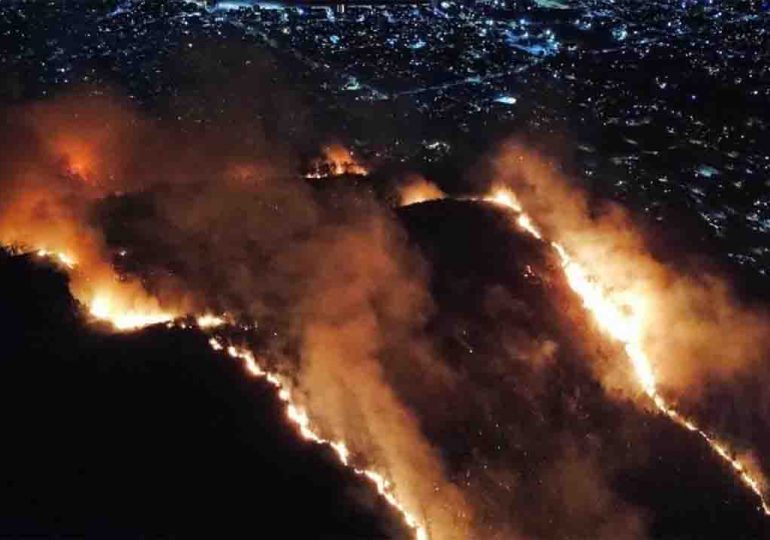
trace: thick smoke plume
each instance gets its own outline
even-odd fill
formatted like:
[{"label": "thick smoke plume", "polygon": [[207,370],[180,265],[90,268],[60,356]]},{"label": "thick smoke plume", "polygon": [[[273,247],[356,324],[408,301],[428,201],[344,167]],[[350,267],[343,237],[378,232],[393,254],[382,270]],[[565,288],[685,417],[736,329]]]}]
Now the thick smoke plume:
[{"label": "thick smoke plume", "polygon": [[[397,360],[384,349],[393,335],[403,340],[402,348],[428,352],[421,334],[430,305],[420,261],[410,252],[390,211],[366,194],[343,188],[320,192],[299,177],[291,155],[269,144],[258,132],[245,141],[225,127],[200,133],[180,132],[158,122],[152,123],[114,97],[78,95],[10,112],[2,131],[7,152],[0,162],[3,195],[0,211],[0,242],[66,254],[77,263],[72,273],[72,294],[93,310],[93,302],[108,294],[111,310],[169,310],[174,313],[211,309],[226,311],[275,328],[265,353],[281,362],[308,411],[329,438],[345,440],[357,460],[380,471],[393,483],[396,497],[439,538],[467,538],[470,533],[471,513],[460,491],[445,476],[441,458],[423,435],[418,418],[406,407],[388,381],[388,363]],[[153,269],[152,296],[138,279],[115,275],[106,237],[118,237],[129,259],[135,256]],[[366,172],[345,152],[341,172]],[[124,203],[135,205],[133,211],[120,210]]]},{"label": "thick smoke plume", "polygon": [[546,232],[546,237],[562,242],[579,263],[609,286],[613,297],[621,301],[643,306],[644,346],[651,358],[660,384],[682,395],[696,393],[707,378],[723,377],[748,369],[767,356],[770,344],[770,318],[763,311],[740,304],[725,280],[705,271],[697,274],[683,272],[656,259],[628,215],[619,206],[604,202],[589,201],[585,193],[572,185],[546,157],[515,141],[504,144],[494,160],[494,183],[512,187],[526,209]]},{"label": "thick smoke plume", "polygon": [[162,313],[158,301],[146,293],[137,280],[115,275],[102,233],[90,224],[90,209],[101,196],[124,182],[127,164],[121,159],[130,154],[125,150],[141,130],[129,111],[112,98],[104,96],[85,101],[67,97],[58,102],[39,104],[28,108],[6,111],[0,131],[4,153],[0,166],[0,181],[3,195],[0,201],[0,243],[20,249],[52,253],[67,265],[75,266],[71,279],[72,292],[81,302],[101,316],[110,316],[113,312],[130,313]]}]

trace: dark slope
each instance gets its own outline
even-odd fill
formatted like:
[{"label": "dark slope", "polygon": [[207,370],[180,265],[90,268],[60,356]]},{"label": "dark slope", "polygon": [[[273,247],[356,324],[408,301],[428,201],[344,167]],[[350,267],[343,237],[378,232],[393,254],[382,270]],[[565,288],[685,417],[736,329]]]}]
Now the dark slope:
[{"label": "dark slope", "polygon": [[[361,481],[339,468],[328,453],[297,441],[269,387],[245,377],[237,363],[210,352],[203,337],[193,332],[160,328],[118,337],[95,331],[81,323],[63,277],[36,262],[3,256],[0,262],[0,314],[5,352],[0,363],[0,405],[4,446],[0,488],[0,536],[86,534],[97,536],[195,535],[376,538],[399,536],[398,521]],[[444,201],[398,211],[411,240],[427,259],[436,306],[428,324],[442,363],[451,368],[452,384],[438,384],[434,374],[385,366],[388,375],[448,464],[452,476],[478,504],[480,528],[499,533],[502,522],[533,538],[628,538],[639,528],[654,538],[764,538],[769,533],[749,494],[698,439],[627,401],[607,396],[591,371],[596,362],[623,362],[615,347],[602,341],[566,287],[549,254],[527,236],[513,234],[507,214],[482,205]]]},{"label": "dark slope", "polygon": [[431,439],[443,449],[458,478],[482,497],[489,511],[483,518],[492,526],[507,518],[530,538],[633,538],[634,522],[641,522],[644,534],[656,538],[765,538],[770,532],[756,505],[758,501],[737,483],[731,471],[698,439],[660,416],[642,410],[628,398],[607,395],[592,370],[599,365],[628,362],[619,350],[600,334],[567,287],[557,263],[538,241],[516,232],[509,214],[488,205],[439,200],[398,210],[411,239],[431,264],[431,288],[437,305],[431,323],[443,360],[452,366],[460,382],[443,396],[433,396],[429,406],[406,383],[404,395],[423,415]]},{"label": "dark slope", "polygon": [[79,320],[63,276],[32,261],[2,255],[0,262],[0,338],[4,344],[0,367],[0,421],[3,451],[0,466],[0,537],[40,536],[175,537],[391,538],[404,536],[397,519],[361,480],[336,464],[328,451],[298,441],[270,387],[246,377],[238,363],[211,352],[203,336],[187,331],[157,328],[131,335],[112,335],[91,330]]}]

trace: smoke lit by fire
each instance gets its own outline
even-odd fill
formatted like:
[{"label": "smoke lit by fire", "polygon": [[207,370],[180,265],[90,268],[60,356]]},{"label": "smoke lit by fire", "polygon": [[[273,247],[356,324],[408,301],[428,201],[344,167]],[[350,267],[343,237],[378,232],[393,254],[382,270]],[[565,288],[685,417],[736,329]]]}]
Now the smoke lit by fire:
[{"label": "smoke lit by fire", "polygon": [[446,196],[437,185],[419,176],[415,176],[408,179],[403,185],[399,187],[400,206],[406,206],[432,200],[438,200],[442,199]]},{"label": "smoke lit by fire", "polygon": [[[115,102],[65,100],[35,107],[30,115],[15,115],[7,145],[9,157],[0,158],[0,241],[58,264],[69,276],[72,293],[94,319],[109,323],[115,330],[131,330],[196,314],[184,322],[212,335],[210,347],[241,361],[249,373],[270,383],[285,406],[286,417],[302,438],[331,448],[340,463],[368,480],[418,538],[473,538],[476,515],[468,493],[448,474],[442,454],[425,435],[423,419],[390,379],[400,369],[415,374],[419,369],[397,346],[416,351],[426,365],[436,359],[425,329],[432,304],[421,260],[411,252],[390,212],[368,196],[342,194],[328,207],[314,197],[306,182],[273,172],[273,161],[240,148],[224,158],[204,145],[168,150],[173,156],[149,171],[130,145],[142,123]],[[763,481],[745,459],[736,458],[727,446],[674,407],[667,391],[686,391],[706,373],[723,373],[748,364],[764,330],[759,317],[736,308],[725,288],[713,284],[698,288],[653,261],[628,225],[614,213],[607,221],[594,222],[583,199],[567,188],[545,164],[516,147],[500,158],[498,174],[502,188],[486,196],[464,198],[512,209],[518,227],[551,248],[569,285],[602,330],[624,347],[637,384],[656,409],[703,440],[759,498],[766,513]],[[105,198],[141,190],[152,216],[130,215],[122,221],[175,272],[161,287],[113,266],[111,245],[94,214]],[[239,317],[268,318],[285,334],[274,333],[276,355],[293,355],[285,370],[273,371],[249,349],[236,346],[220,335]],[[368,174],[368,170],[345,147],[329,145],[307,178]],[[434,184],[417,177],[404,184],[399,193],[402,206],[446,197]],[[738,358],[725,367],[718,355],[702,344],[702,331],[724,326],[741,331],[727,337],[724,352]],[[709,306],[704,318],[693,317],[693,304]]]},{"label": "smoke lit by fire", "polygon": [[[585,308],[592,314],[602,329],[610,336],[623,344],[640,386],[659,411],[690,431],[697,433],[722,459],[734,469],[741,481],[758,496],[763,512],[770,516],[770,507],[765,499],[764,488],[765,481],[758,472],[748,471],[748,465],[733,455],[724,444],[710,435],[691,420],[683,416],[665,400],[658,390],[656,378],[650,361],[643,347],[642,340],[646,320],[649,315],[644,297],[625,297],[620,301],[602,284],[600,279],[590,276],[582,266],[575,262],[561,244],[552,241],[551,245],[560,259],[567,281],[572,289],[582,300]],[[529,217],[518,204],[509,204],[516,199],[507,191],[498,191],[486,199],[506,206],[519,213],[518,223],[525,230],[539,239],[542,238]]]},{"label": "smoke lit by fire", "polygon": [[[375,487],[377,491],[403,518],[406,525],[412,529],[417,540],[428,540],[429,535],[427,526],[414,510],[407,509],[400,501],[392,483],[383,473],[356,465],[349,449],[345,442],[341,440],[334,441],[323,438],[312,424],[306,410],[297,403],[287,382],[277,374],[265,370],[257,361],[256,356],[247,349],[225,344],[220,337],[212,337],[209,342],[214,351],[226,351],[230,357],[241,360],[246,370],[254,377],[262,378],[276,388],[278,397],[284,403],[286,416],[304,439],[318,444],[327,446],[333,450],[340,463],[354,471],[358,475],[364,477]],[[207,322],[212,320],[210,315],[202,325],[200,317],[197,323],[203,328],[208,327]]]},{"label": "smoke lit by fire", "polygon": [[[563,242],[551,241],[550,245],[560,261],[569,286],[577,294],[602,330],[623,345],[638,384],[659,411],[684,428],[699,435],[718,456],[732,468],[742,483],[758,497],[762,511],[770,516],[770,507],[765,497],[765,480],[757,470],[751,470],[750,460],[740,459],[722,442],[699,426],[695,420],[683,416],[660,392],[657,371],[668,373],[665,366],[679,362],[702,362],[702,357],[689,358],[681,356],[683,352],[696,350],[698,340],[711,341],[715,335],[725,336],[723,331],[708,333],[709,326],[716,323],[707,318],[712,314],[705,311],[705,319],[688,323],[701,331],[679,336],[670,328],[683,322],[670,319],[672,313],[682,317],[687,309],[690,321],[699,314],[688,308],[688,302],[709,295],[729,312],[733,325],[737,320],[744,324],[736,327],[739,345],[728,343],[737,336],[729,336],[723,345],[725,352],[740,356],[731,359],[730,366],[745,365],[749,359],[741,347],[745,341],[761,349],[762,336],[755,333],[762,322],[751,312],[743,312],[726,297],[723,288],[703,289],[692,283],[680,280],[670,271],[663,268],[645,251],[642,243],[627,223],[619,223],[617,210],[605,222],[592,222],[581,194],[569,188],[542,158],[515,144],[507,148],[500,159],[499,176],[508,184],[483,199],[506,207],[516,212],[518,226],[542,241],[543,235],[521,201],[524,193],[527,198],[527,206],[542,216],[550,234],[563,238]],[[671,334],[685,343],[671,343]],[[723,321],[721,313],[716,313],[717,322]],[[670,325],[667,333],[660,324]],[[509,186],[517,186],[516,194]],[[709,370],[707,364],[698,368]],[[712,366],[721,371],[723,366]]]},{"label": "smoke lit by fire", "polygon": [[364,176],[368,174],[368,169],[358,161],[348,149],[338,144],[331,144],[323,148],[321,157],[313,161],[311,169],[306,175],[306,177],[315,179],[345,175],[355,175]]},{"label": "smoke lit by fire", "polygon": [[[333,210],[319,223],[321,212],[302,180],[286,181],[257,158],[245,158],[246,152],[219,159],[206,157],[211,149],[201,140],[199,153],[185,146],[163,148],[190,159],[155,160],[151,171],[140,157],[146,148],[171,139],[147,134],[140,145],[131,145],[144,124],[110,98],[67,98],[17,112],[2,132],[9,151],[0,162],[3,197],[0,201],[0,242],[53,262],[68,274],[71,291],[89,316],[122,331],[171,321],[197,307],[196,327],[207,332],[232,323],[230,316],[203,309],[209,299],[250,315],[277,294],[284,319],[302,322],[289,331],[299,342],[303,361],[294,375],[300,383],[296,389],[259,370],[254,362],[247,363],[250,371],[267,377],[287,405],[287,416],[304,438],[329,445],[343,464],[369,480],[421,540],[433,536],[465,538],[468,519],[462,496],[444,477],[439,457],[424,439],[417,424],[381,375],[372,345],[386,332],[374,318],[378,312],[393,320],[393,330],[412,324],[413,314],[397,300],[401,261],[391,253],[386,212],[365,216],[372,226],[359,234]],[[181,258],[197,272],[168,278],[168,290],[150,292],[140,278],[116,270],[108,243],[96,217],[101,201],[153,185],[160,179],[173,186],[197,186],[177,200],[175,190],[157,190],[171,199],[159,199],[157,207],[166,220],[180,221],[159,231],[159,222],[147,227],[174,248],[166,251]],[[327,147],[316,168],[317,175],[366,174],[367,170],[346,149],[334,145]],[[320,389],[318,375],[325,369],[348,375]],[[341,260],[361,278],[353,281],[337,272]],[[360,404],[347,410],[333,404],[336,395]],[[319,253],[337,251],[328,264],[318,266]],[[369,270],[386,271],[381,281],[367,278]],[[223,285],[209,295],[218,271]],[[337,327],[335,305],[346,313]],[[228,349],[231,355],[246,359],[242,350]],[[305,283],[313,283],[314,296],[306,294]],[[274,257],[253,267],[261,257]],[[200,245],[204,256],[195,258]],[[323,351],[323,343],[336,348]],[[382,292],[394,286],[392,295]],[[310,422],[319,416],[318,427]]]}]

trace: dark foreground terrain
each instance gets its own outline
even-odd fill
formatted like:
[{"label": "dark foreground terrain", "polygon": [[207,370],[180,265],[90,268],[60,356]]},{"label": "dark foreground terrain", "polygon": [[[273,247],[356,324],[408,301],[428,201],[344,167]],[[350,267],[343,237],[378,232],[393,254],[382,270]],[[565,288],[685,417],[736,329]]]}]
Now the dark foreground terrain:
[{"label": "dark foreground terrain", "polygon": [[[0,262],[0,315],[4,352],[0,365],[0,395],[4,446],[0,488],[0,537],[90,535],[104,537],[243,535],[313,538],[398,538],[406,535],[397,518],[364,482],[338,466],[328,450],[298,441],[269,385],[247,378],[237,363],[210,351],[203,336],[194,331],[159,327],[121,336],[87,325],[67,291],[66,278],[38,260],[2,255]],[[657,538],[763,538],[768,532],[754,501],[699,440],[626,400],[610,398],[591,374],[596,361],[623,361],[611,345],[602,345],[591,324],[572,300],[552,261],[536,242],[512,233],[507,215],[469,203],[442,202],[419,205],[399,212],[412,244],[430,263],[430,282],[436,305],[428,326],[455,385],[418,389],[411,373],[388,373],[394,388],[420,419],[427,437],[443,453],[450,477],[472,496],[484,499],[487,512],[477,517],[481,530],[498,530],[501,522],[515,522],[519,531],[536,538],[588,538],[595,534],[633,537],[637,532]]]}]

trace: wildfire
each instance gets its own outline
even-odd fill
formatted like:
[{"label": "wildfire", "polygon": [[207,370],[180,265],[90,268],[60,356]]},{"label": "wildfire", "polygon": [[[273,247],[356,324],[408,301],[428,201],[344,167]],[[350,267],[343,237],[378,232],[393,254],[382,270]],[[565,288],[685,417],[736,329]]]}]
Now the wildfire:
[{"label": "wildfire", "polygon": [[446,195],[435,184],[420,177],[415,177],[409,181],[399,189],[400,202],[401,206],[407,206],[433,200],[443,199]]},{"label": "wildfire", "polygon": [[97,161],[93,153],[93,149],[86,144],[76,140],[63,140],[59,142],[60,150],[65,157],[63,159],[66,170],[73,176],[88,182],[92,182],[91,178]]},{"label": "wildfire", "polygon": [[542,236],[540,232],[534,224],[529,216],[523,212],[522,207],[514,193],[510,190],[506,189],[498,189],[490,196],[484,197],[483,200],[507,207],[518,213],[517,222],[523,229],[536,238],[542,240]]},{"label": "wildfire", "polygon": [[344,175],[347,174],[364,176],[368,174],[368,169],[356,160],[350,151],[341,145],[332,144],[323,148],[323,156],[313,162],[312,169],[305,177],[314,179]]},{"label": "wildfire", "polygon": [[[133,330],[160,323],[168,322],[174,319],[175,315],[161,310],[152,305],[144,307],[131,305],[131,301],[127,299],[128,294],[121,294],[121,283],[115,280],[115,287],[102,286],[98,289],[87,303],[89,313],[95,318],[110,323],[116,330]],[[78,271],[76,259],[68,253],[42,248],[35,251],[36,256],[55,261],[71,271]],[[204,315],[198,319],[204,323],[200,326],[215,326],[214,322],[221,319],[211,315]]]},{"label": "wildfire", "polygon": [[227,323],[226,317],[210,314],[205,314],[196,318],[196,322],[199,328],[204,329],[214,328],[219,327]]},{"label": "wildfire", "polygon": [[[278,397],[284,404],[287,419],[294,425],[302,438],[331,448],[341,464],[351,469],[355,474],[367,478],[377,491],[402,517],[407,526],[412,529],[417,540],[429,540],[427,527],[400,502],[394,492],[394,487],[385,475],[375,470],[358,467],[352,463],[350,451],[344,441],[336,441],[325,439],[315,430],[305,409],[296,403],[288,386],[277,374],[265,370],[258,363],[255,356],[246,349],[224,344],[219,338],[213,337],[208,342],[214,351],[225,351],[231,357],[241,360],[248,373],[256,377],[263,378],[276,388]],[[88,306],[90,314],[97,319],[109,322],[117,331],[133,330],[160,323],[171,323],[175,319],[175,315],[157,310],[137,310],[128,308],[115,294],[100,292],[95,295]],[[206,331],[231,323],[229,316],[206,313],[195,318],[195,323],[199,329]],[[71,270],[76,270],[76,260],[66,253],[42,249],[35,251],[37,256],[51,259],[60,263]],[[187,328],[186,323],[182,322],[180,327]]]},{"label": "wildfire", "polygon": [[72,269],[75,267],[76,263],[74,258],[68,254],[63,252],[53,252],[46,249],[39,249],[36,251],[36,255],[41,258],[50,258],[55,260],[67,268]]},{"label": "wildfire", "polygon": [[152,310],[139,310],[130,308],[126,308],[114,297],[106,293],[101,293],[96,295],[90,303],[89,308],[91,315],[98,319],[108,322],[118,330],[133,330],[160,323],[168,322],[174,319],[174,315],[160,311]]},{"label": "wildfire", "polygon": [[339,462],[359,476],[367,478],[380,494],[402,517],[407,526],[412,530],[417,540],[429,540],[428,527],[420,521],[417,516],[400,502],[394,492],[394,486],[383,474],[373,469],[361,468],[352,463],[350,451],[344,441],[336,441],[323,438],[319,432],[315,430],[305,409],[297,404],[288,385],[279,375],[265,370],[257,361],[256,356],[247,349],[224,343],[219,337],[212,337],[209,343],[214,351],[225,351],[230,357],[241,360],[247,372],[255,377],[262,378],[276,388],[278,397],[284,404],[286,417],[295,427],[302,438],[320,445],[327,446],[333,450]]},{"label": "wildfire", "polygon": [[[563,246],[556,242],[550,242],[551,246],[557,254],[570,287],[581,299],[584,307],[591,313],[603,331],[622,344],[631,363],[638,383],[657,409],[679,425],[701,437],[716,454],[734,470],[741,482],[757,496],[764,514],[770,516],[770,509],[763,490],[761,475],[748,471],[748,466],[728,450],[727,446],[706,432],[693,421],[683,416],[665,400],[659,392],[652,364],[643,347],[643,341],[647,311],[645,299],[640,295],[620,298],[605,287],[574,260]],[[507,189],[498,189],[490,195],[479,199],[509,208],[518,214],[517,223],[532,236],[542,240],[542,235],[526,213],[513,192]]]}]

